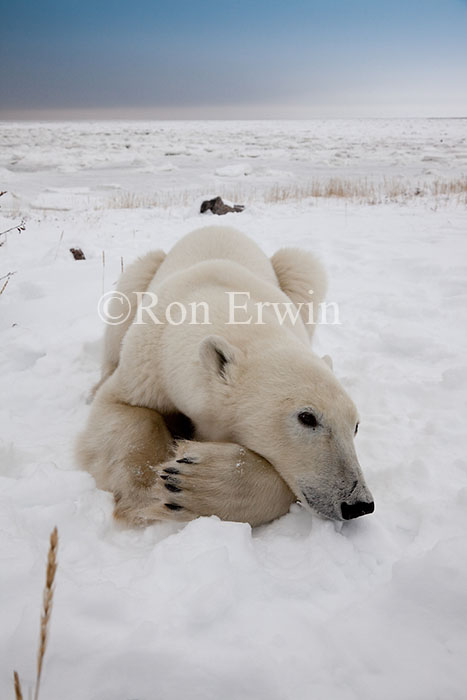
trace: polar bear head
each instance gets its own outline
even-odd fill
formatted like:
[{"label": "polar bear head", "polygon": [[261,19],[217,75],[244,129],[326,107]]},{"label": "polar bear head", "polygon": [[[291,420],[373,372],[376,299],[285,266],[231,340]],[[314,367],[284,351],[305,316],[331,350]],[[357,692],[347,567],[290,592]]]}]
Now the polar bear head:
[{"label": "polar bear head", "polygon": [[373,498],[365,482],[357,457],[354,444],[359,422],[357,409],[334,375],[328,362],[315,355],[304,345],[290,338],[284,343],[262,343],[242,349],[219,336],[209,336],[200,345],[200,357],[208,376],[207,399],[210,407],[212,432],[207,438],[234,441],[260,454],[272,464],[301,502],[319,515],[345,521],[374,511]]}]

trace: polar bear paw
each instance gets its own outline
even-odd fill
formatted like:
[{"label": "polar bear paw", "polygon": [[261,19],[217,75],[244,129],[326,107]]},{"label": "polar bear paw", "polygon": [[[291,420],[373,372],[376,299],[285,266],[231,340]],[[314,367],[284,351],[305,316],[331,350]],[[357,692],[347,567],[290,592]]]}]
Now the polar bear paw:
[{"label": "polar bear paw", "polygon": [[159,466],[157,470],[158,480],[156,485],[159,507],[164,509],[164,519],[190,520],[198,516],[215,515],[224,520],[248,522],[253,526],[270,521],[287,512],[295,497],[281,478],[268,462],[258,455],[239,445],[231,443],[182,441],[177,444],[176,450],[171,460]]},{"label": "polar bear paw", "polygon": [[235,517],[237,504],[247,495],[242,486],[245,468],[249,458],[248,451],[241,446],[229,443],[215,443],[188,441],[180,441],[173,458],[159,467],[157,471],[160,480],[158,486],[159,498],[163,501],[169,520],[171,512],[178,519],[182,519],[184,511],[187,515],[187,520],[197,516],[217,515],[225,520]]}]

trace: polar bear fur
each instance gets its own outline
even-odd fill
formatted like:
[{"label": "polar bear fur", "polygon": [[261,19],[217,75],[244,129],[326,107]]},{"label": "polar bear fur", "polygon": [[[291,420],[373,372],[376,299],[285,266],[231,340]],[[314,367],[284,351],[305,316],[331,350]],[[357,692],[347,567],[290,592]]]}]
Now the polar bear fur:
[{"label": "polar bear fur", "polygon": [[[358,418],[356,408],[334,375],[328,363],[311,352],[310,343],[314,328],[309,322],[309,308],[299,304],[314,301],[312,321],[325,292],[326,280],[321,265],[309,252],[284,248],[269,259],[252,240],[231,228],[213,227],[196,230],[177,243],[166,257],[160,250],[136,261],[123,274],[117,288],[131,300],[127,322],[106,328],[103,369],[86,429],[79,438],[77,452],[80,464],[94,475],[98,486],[114,493],[116,517],[137,525],[161,519],[189,520],[200,515],[215,514],[224,519],[246,521],[256,526],[284,514],[295,499],[322,516],[338,519],[357,516],[373,510],[372,498],[361,472],[353,444]],[[177,305],[171,316],[177,324],[166,322],[167,307],[175,301],[186,309],[203,301],[209,309],[209,324],[202,314],[178,324]],[[167,426],[169,415],[186,415],[194,427],[194,439],[175,442]],[[258,303],[291,303],[300,311],[295,322],[288,316],[282,324],[273,307],[263,305],[261,323],[256,323]],[[251,323],[232,323],[232,292],[242,292],[235,321],[254,319]],[[153,318],[140,293],[158,296]],[[118,308],[110,306],[110,316],[118,316]],[[304,418],[317,424],[303,424]]]}]

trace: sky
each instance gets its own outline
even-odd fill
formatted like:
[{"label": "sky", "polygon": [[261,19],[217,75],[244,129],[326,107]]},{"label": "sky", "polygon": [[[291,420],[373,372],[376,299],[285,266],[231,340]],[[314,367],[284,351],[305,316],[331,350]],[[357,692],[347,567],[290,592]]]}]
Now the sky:
[{"label": "sky", "polygon": [[165,0],[0,0],[0,118],[202,118],[273,118],[441,116],[467,116],[467,0],[197,0]]}]

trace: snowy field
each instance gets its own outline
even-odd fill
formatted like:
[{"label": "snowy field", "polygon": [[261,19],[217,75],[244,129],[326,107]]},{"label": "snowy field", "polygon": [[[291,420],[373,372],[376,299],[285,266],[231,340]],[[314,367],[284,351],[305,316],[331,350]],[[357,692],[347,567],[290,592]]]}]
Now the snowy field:
[{"label": "snowy field", "polygon": [[[13,698],[12,673],[16,668],[24,686],[33,685],[43,583],[50,531],[57,524],[60,540],[55,599],[41,695],[44,700],[463,700],[467,697],[467,446],[466,442],[467,214],[465,194],[435,194],[433,189],[467,175],[467,120],[357,120],[329,122],[0,123],[0,231],[25,221],[25,230],[0,236],[0,500],[0,698]],[[302,246],[319,254],[331,278],[328,299],[339,303],[341,325],[320,326],[315,349],[333,356],[336,373],[355,401],[362,417],[356,448],[377,508],[373,515],[343,524],[315,519],[297,505],[282,519],[252,531],[248,525],[203,518],[184,526],[162,522],[139,532],[118,528],[112,518],[112,499],[73,464],[72,445],[88,414],[87,394],[98,377],[103,326],[95,310],[101,293],[112,289],[123,265],[151,248],[168,248],[185,233],[205,223],[231,223],[254,238],[269,255],[282,245]],[[358,182],[369,197],[297,197],[298,190],[334,178]],[[229,193],[247,209],[220,219],[198,214],[201,199]],[[74,261],[69,248],[82,248],[87,260]],[[384,194],[399,183],[401,196]]]}]

